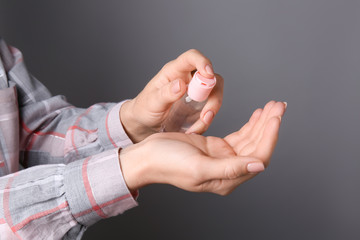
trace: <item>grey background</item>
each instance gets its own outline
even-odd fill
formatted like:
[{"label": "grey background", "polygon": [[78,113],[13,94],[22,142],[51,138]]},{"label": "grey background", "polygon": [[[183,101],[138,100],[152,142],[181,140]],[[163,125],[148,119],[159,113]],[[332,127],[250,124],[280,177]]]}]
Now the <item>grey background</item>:
[{"label": "grey background", "polygon": [[356,0],[289,0],[197,1],[191,0],[171,1],[0,1],[0,33],[9,43],[23,50],[28,68],[55,94],[65,94],[74,105],[85,107],[97,102],[116,101],[134,97],[165,63],[190,48],[197,48],[212,60],[216,71],[222,74],[226,80],[223,107],[207,134],[223,136],[241,127],[256,108],[262,106],[270,99],[287,101],[289,105],[283,121],[277,148],[267,171],[240,187],[228,197],[222,197],[205,193],[199,194],[186,192],[170,186],[160,185],[146,187],[140,191],[139,206],[120,216],[99,222],[86,232],[84,239],[221,239],[360,239],[360,179],[359,112],[360,94],[360,1]]}]

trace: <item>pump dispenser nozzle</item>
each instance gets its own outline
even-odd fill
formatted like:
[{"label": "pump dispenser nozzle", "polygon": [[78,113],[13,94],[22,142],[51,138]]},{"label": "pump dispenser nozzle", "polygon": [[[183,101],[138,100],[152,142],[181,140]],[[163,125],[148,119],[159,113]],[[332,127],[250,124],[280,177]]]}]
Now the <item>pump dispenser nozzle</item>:
[{"label": "pump dispenser nozzle", "polygon": [[169,113],[168,117],[165,121],[162,127],[162,131],[171,132],[185,132],[194,123],[199,119],[200,113],[204,106],[209,95],[214,87],[216,83],[216,78],[207,78],[203,76],[197,71],[194,75],[188,86],[187,93],[179,100],[175,103]]}]

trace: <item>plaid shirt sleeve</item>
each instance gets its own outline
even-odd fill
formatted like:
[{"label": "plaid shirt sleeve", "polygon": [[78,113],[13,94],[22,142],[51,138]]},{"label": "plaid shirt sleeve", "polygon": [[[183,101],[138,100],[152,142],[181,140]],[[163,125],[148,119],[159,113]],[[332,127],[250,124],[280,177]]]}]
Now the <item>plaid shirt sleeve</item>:
[{"label": "plaid shirt sleeve", "polygon": [[122,103],[108,103],[96,104],[86,109],[77,108],[69,104],[63,96],[51,96],[47,89],[28,72],[23,61],[21,52],[15,48],[7,46],[4,41],[0,39],[0,223],[0,240],[7,239],[80,239],[86,228],[101,219],[117,215],[137,205],[133,196],[129,191],[123,178],[119,163],[118,150],[132,143],[125,133],[119,118],[119,113]]}]

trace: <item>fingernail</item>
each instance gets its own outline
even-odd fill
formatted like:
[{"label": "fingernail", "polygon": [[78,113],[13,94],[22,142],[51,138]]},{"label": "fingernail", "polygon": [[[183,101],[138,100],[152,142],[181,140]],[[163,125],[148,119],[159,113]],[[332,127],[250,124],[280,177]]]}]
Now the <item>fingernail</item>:
[{"label": "fingernail", "polygon": [[206,65],[205,69],[208,74],[213,75],[214,75],[214,73],[212,67],[210,65]]},{"label": "fingernail", "polygon": [[280,123],[282,121],[282,117],[280,116],[278,116],[280,120]]},{"label": "fingernail", "polygon": [[214,114],[211,110],[209,111],[205,114],[203,118],[205,123],[208,124],[210,124],[214,116]]},{"label": "fingernail", "polygon": [[171,86],[172,92],[176,94],[180,92],[180,84],[179,80],[176,80],[172,82],[172,88]]},{"label": "fingernail", "polygon": [[283,102],[285,106],[285,110],[287,107],[287,102]]},{"label": "fingernail", "polygon": [[197,135],[197,133],[189,131],[186,131],[185,134],[190,135]]},{"label": "fingernail", "polygon": [[263,163],[259,162],[253,162],[255,163],[250,163],[247,165],[247,169],[249,173],[257,173],[261,172],[265,170]]}]

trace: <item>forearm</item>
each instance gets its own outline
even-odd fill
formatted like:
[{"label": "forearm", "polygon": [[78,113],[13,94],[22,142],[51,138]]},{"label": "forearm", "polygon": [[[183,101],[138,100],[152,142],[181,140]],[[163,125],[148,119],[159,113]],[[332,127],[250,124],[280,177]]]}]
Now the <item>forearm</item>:
[{"label": "forearm", "polygon": [[92,155],[110,149],[121,147],[126,147],[132,143],[125,132],[120,121],[119,113],[122,103],[117,104],[111,103],[96,104],[86,109],[76,108],[66,103],[59,97],[53,97],[43,102],[27,105],[21,109],[21,117],[22,127],[20,130],[21,150],[24,152],[22,161],[25,166],[33,166],[41,164],[56,163],[66,163]]},{"label": "forearm", "polygon": [[[84,229],[101,219],[117,215],[132,207],[138,205],[127,188],[120,169],[118,157],[118,150],[115,149],[65,165],[47,165],[30,168],[20,172],[0,178],[1,199],[0,204],[0,231],[11,230],[16,234],[24,239],[61,239],[70,231],[74,234],[81,235]],[[7,232],[0,232],[1,237]]]},{"label": "forearm", "polygon": [[0,41],[0,60],[2,67],[0,65],[0,90],[2,90],[0,97],[0,102],[2,102],[1,109],[2,118],[9,118],[8,112],[9,98],[7,92],[12,93],[13,115],[21,118],[12,122],[20,125],[20,129],[13,134],[21,138],[10,145],[19,145],[20,155],[20,160],[24,167],[46,164],[66,163],[110,149],[120,147],[124,147],[132,143],[125,132],[120,121],[119,115],[121,104],[111,103],[106,103],[96,104],[86,109],[76,108],[66,101],[65,96],[52,96],[46,87],[33,76],[30,73],[26,68],[22,54],[19,50],[6,44],[1,38]]}]

